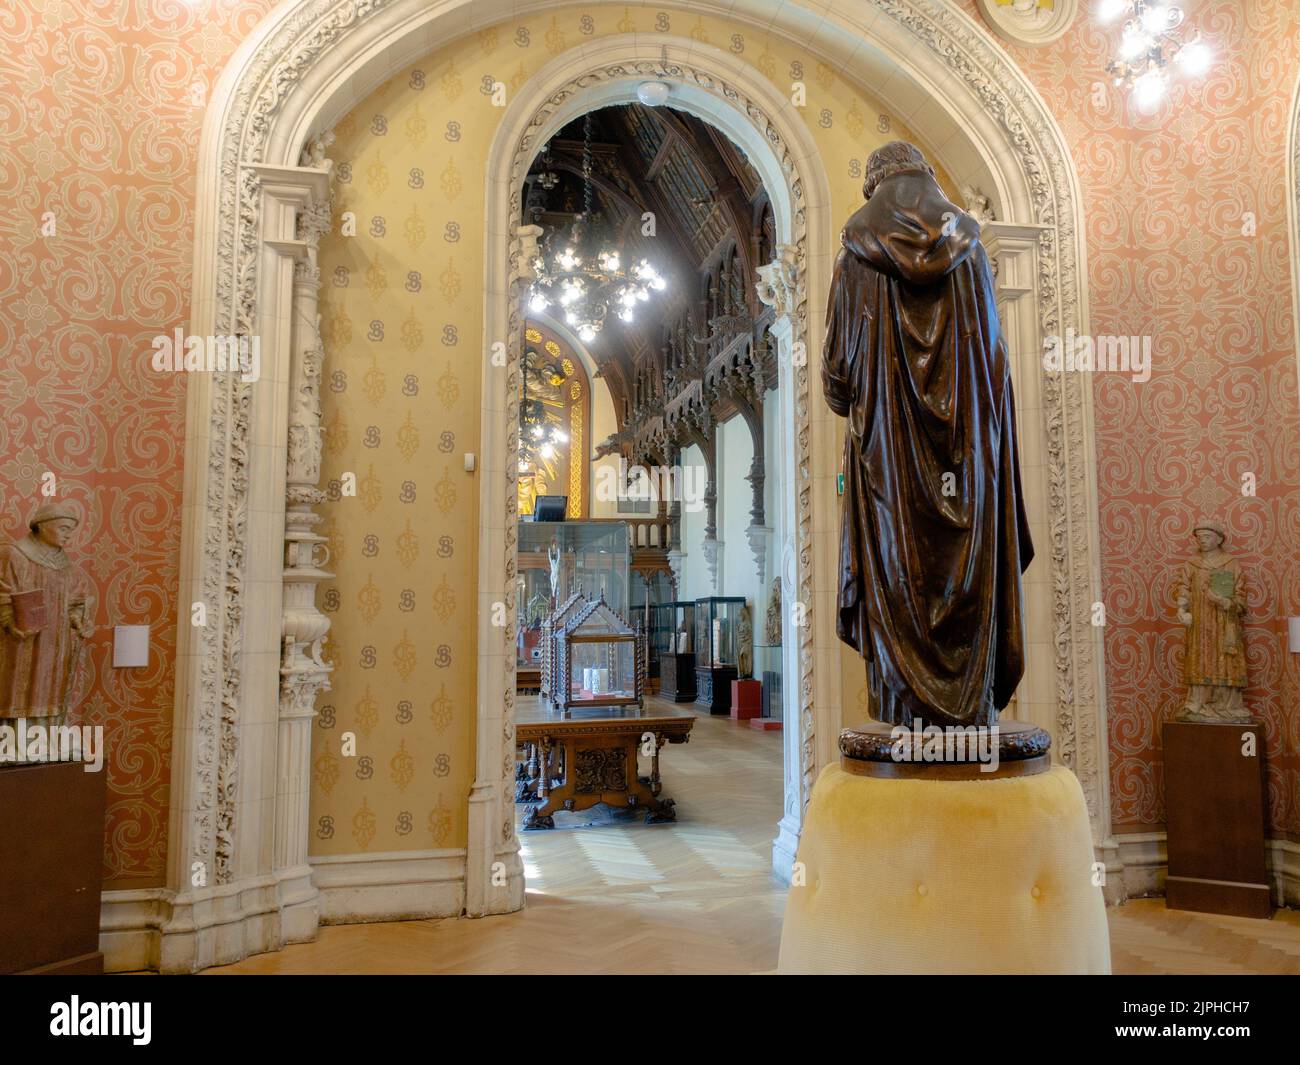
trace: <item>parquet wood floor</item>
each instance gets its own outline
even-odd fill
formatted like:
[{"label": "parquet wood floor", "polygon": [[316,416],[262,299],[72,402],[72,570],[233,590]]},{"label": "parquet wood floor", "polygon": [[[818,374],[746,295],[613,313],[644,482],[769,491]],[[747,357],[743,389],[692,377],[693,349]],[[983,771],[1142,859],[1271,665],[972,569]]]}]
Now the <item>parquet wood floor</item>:
[{"label": "parquet wood floor", "polygon": [[[520,913],[478,920],[433,920],[321,928],[318,940],[215,969],[211,973],[671,974],[767,972],[776,966],[785,889],[770,873],[771,844],[781,812],[782,736],[700,713],[690,743],[672,746],[663,756],[664,793],[677,801],[678,823],[650,826],[590,811],[574,815],[557,814],[555,831],[521,833],[528,888],[526,908]],[[1300,973],[1300,911],[1281,911],[1269,922],[1167,911],[1162,899],[1136,900],[1109,912],[1114,968],[1117,973]]]}]

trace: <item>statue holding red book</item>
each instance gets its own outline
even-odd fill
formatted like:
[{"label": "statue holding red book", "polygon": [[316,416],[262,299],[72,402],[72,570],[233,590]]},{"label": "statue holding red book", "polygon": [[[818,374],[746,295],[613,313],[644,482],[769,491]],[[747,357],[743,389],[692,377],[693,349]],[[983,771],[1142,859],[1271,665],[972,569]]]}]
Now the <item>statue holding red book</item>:
[{"label": "statue holding red book", "polygon": [[84,696],[87,677],[84,648],[93,630],[93,585],[84,571],[68,557],[65,550],[81,520],[75,509],[64,503],[46,503],[30,518],[28,535],[14,543],[0,544],[0,719],[37,718],[46,726],[60,726]]}]

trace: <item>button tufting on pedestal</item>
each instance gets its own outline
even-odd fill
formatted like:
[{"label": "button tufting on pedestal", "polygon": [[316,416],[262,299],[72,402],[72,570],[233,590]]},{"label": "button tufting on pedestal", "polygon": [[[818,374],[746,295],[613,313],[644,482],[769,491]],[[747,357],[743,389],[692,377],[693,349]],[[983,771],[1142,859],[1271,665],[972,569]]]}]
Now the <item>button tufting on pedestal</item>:
[{"label": "button tufting on pedestal", "polygon": [[925,884],[921,884],[917,886],[917,894],[923,897],[928,894],[928,888]]},{"label": "button tufting on pedestal", "polygon": [[1036,898],[1040,898],[1042,894],[1042,890],[1038,885],[1034,885],[1031,891],[1032,897]]}]

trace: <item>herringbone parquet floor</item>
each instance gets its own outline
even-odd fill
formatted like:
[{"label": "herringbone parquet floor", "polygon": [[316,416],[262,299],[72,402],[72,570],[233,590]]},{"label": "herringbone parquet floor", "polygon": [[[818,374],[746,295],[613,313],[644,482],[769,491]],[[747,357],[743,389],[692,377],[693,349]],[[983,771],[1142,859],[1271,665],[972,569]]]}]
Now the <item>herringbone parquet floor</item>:
[{"label": "herringbone parquet floor", "polygon": [[[521,833],[528,888],[527,905],[521,913],[478,920],[434,920],[321,928],[318,940],[215,969],[211,973],[352,973],[669,974],[766,972],[776,967],[785,889],[770,873],[771,844],[781,812],[782,740],[780,732],[763,732],[701,713],[689,744],[672,746],[663,756],[665,794],[677,800],[678,823],[652,826],[593,813],[557,815],[555,831]],[[1300,973],[1300,911],[1281,911],[1268,922],[1167,911],[1162,899],[1138,900],[1109,911],[1114,969],[1118,973]]]}]

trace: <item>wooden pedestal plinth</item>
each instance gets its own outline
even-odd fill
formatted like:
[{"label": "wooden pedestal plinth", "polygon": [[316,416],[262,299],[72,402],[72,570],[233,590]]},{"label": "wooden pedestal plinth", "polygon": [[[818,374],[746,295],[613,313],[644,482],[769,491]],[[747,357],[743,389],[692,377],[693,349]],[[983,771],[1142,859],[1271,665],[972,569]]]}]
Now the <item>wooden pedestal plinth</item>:
[{"label": "wooden pedestal plinth", "polygon": [[660,659],[660,695],[664,698],[677,702],[694,702],[696,695],[694,654],[689,652],[663,654]]},{"label": "wooden pedestal plinth", "polygon": [[716,665],[714,666],[696,667],[696,703],[708,707],[711,715],[729,715],[731,708],[731,682],[737,678],[736,666]]},{"label": "wooden pedestal plinth", "polygon": [[731,681],[731,698],[730,715],[733,720],[746,720],[758,718],[762,714],[761,695],[761,682],[751,679],[736,679]]},{"label": "wooden pedestal plinth", "polygon": [[34,972],[71,974],[102,973],[104,960],[98,946],[104,840],[105,772],[85,772],[82,762],[0,765],[0,972]]},{"label": "wooden pedestal plinth", "polygon": [[[1166,901],[1168,908],[1268,919],[1272,911],[1265,859],[1265,793],[1264,734],[1260,723],[1233,724],[1169,722],[1163,728],[1168,867]],[[1253,745],[1253,754],[1245,753]]]}]

